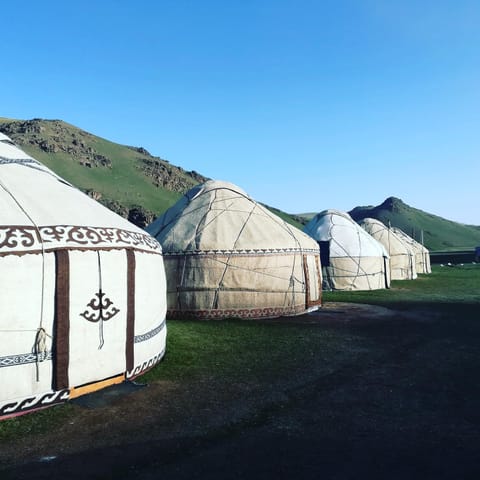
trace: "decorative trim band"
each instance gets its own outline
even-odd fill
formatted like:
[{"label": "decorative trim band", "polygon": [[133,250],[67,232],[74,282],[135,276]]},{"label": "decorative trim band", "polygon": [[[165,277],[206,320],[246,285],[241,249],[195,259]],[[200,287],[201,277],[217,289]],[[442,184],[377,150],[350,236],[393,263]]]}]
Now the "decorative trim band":
[{"label": "decorative trim band", "polygon": [[170,251],[172,252],[163,251],[163,257],[189,256],[251,256],[268,255],[291,254],[314,254],[319,255],[319,249],[284,248],[280,248],[276,249],[242,249],[238,250],[228,249],[181,251]]},{"label": "decorative trim band", "polygon": [[59,226],[42,226],[37,228],[33,226],[0,226],[0,254],[4,253],[33,252],[42,251],[42,241],[44,251],[52,251],[61,248],[78,249],[121,248],[133,248],[157,253],[161,253],[161,247],[157,240],[148,234],[115,228],[57,225]]},{"label": "decorative trim band", "polygon": [[163,330],[166,325],[166,321],[164,319],[161,324],[148,332],[144,334],[138,335],[134,337],[134,343],[140,343],[148,340],[152,338],[158,334]]},{"label": "decorative trim band", "polygon": [[49,392],[7,403],[0,407],[0,416],[11,416],[20,414],[28,411],[46,407],[66,401],[69,397],[69,390],[62,390],[60,391],[55,391]]},{"label": "decorative trim band", "polygon": [[6,158],[7,157],[0,156],[0,165],[9,164],[30,165],[32,164],[38,166],[42,166],[42,164],[32,158],[16,158],[18,159]]},{"label": "decorative trim band", "polygon": [[159,363],[165,354],[165,347],[161,352],[150,359],[135,367],[134,370],[126,373],[126,379],[132,379],[144,373],[150,369],[158,363]]},{"label": "decorative trim band", "polygon": [[238,309],[216,309],[194,310],[175,310],[171,309],[167,310],[167,319],[215,319],[238,318],[254,319],[265,318],[274,318],[283,316],[299,315],[308,312],[304,304],[291,307],[272,307],[249,309],[244,308]]},{"label": "decorative trim band", "polygon": [[19,354],[7,356],[0,357],[0,368],[13,366],[17,366],[27,364],[45,361],[48,360],[52,360],[52,351],[44,352],[38,354],[32,353]]}]

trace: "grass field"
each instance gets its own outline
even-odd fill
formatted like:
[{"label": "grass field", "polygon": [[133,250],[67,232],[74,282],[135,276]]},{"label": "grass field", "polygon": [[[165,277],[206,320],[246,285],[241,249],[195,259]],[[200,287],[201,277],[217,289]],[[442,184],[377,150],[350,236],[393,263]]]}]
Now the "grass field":
[{"label": "grass field", "polygon": [[[477,345],[480,333],[480,264],[460,267],[434,267],[432,275],[422,275],[415,281],[394,281],[390,290],[370,292],[325,292],[324,301],[376,305],[386,310],[390,315],[358,318],[350,314],[309,320],[310,316],[270,321],[168,321],[167,355],[161,363],[139,380],[150,386],[93,409],[74,402],[0,423],[0,461],[4,466],[0,478],[46,478],[54,472],[74,478],[154,478],[161,474],[165,478],[265,478],[265,471],[278,478],[379,478],[480,478],[480,466],[477,460],[480,441],[480,353]],[[58,459],[44,463],[37,460],[50,454]],[[72,466],[82,466],[79,474]]]}]

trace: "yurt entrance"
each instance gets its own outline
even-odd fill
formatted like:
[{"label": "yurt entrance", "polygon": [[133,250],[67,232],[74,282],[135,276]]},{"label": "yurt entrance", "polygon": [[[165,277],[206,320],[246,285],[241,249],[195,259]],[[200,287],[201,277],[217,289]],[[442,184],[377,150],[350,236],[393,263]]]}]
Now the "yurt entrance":
[{"label": "yurt entrance", "polygon": [[321,285],[322,279],[319,255],[304,255],[303,260],[305,280],[306,290],[306,307],[307,309],[312,307],[321,305]]},{"label": "yurt entrance", "polygon": [[[71,398],[123,380],[125,371],[133,367],[134,320],[134,269],[135,261],[134,252],[128,250],[92,251],[57,251],[56,335],[56,388],[71,388]],[[96,386],[92,385],[98,378],[106,379]],[[128,278],[127,282],[118,282],[118,278]]]}]

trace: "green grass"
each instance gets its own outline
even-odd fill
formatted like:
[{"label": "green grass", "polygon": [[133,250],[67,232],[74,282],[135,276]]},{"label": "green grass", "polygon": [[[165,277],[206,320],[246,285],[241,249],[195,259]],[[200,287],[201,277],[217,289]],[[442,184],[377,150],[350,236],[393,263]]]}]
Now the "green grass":
[{"label": "green grass", "polygon": [[181,197],[180,193],[171,191],[155,186],[150,179],[143,175],[136,166],[139,162],[135,160],[135,152],[120,145],[115,144],[96,137],[91,143],[97,152],[112,159],[112,168],[99,166],[92,168],[87,168],[74,161],[67,153],[48,154],[24,145],[26,151],[77,187],[84,190],[90,189],[100,192],[104,196],[129,206],[140,205],[159,214],[171,206]]},{"label": "green grass", "polygon": [[480,305],[480,264],[466,264],[462,266],[442,267],[436,264],[432,268],[432,274],[426,275],[421,275],[415,280],[392,281],[391,288],[387,290],[341,292],[324,292],[323,297],[324,301],[349,302],[365,303],[408,308],[423,303],[454,304],[471,303]]},{"label": "green grass", "polygon": [[[278,378],[297,375],[307,366],[316,365],[316,369],[338,367],[362,355],[362,346],[372,348],[368,341],[352,331],[333,330],[320,324],[296,324],[293,317],[290,322],[229,320],[223,321],[168,321],[167,352],[162,362],[140,378],[138,382],[149,383],[164,380],[187,383],[210,378],[227,383],[231,381],[250,383],[274,382]],[[480,306],[480,265],[472,264],[461,267],[446,267],[434,266],[432,275],[422,275],[415,281],[394,281],[391,289],[365,292],[324,292],[324,301],[367,303],[405,309],[422,307],[437,310],[447,316],[477,316]],[[69,403],[49,409],[0,422],[0,442],[15,438],[52,430],[75,415],[75,409]]]},{"label": "green grass", "polygon": [[321,344],[323,354],[334,355],[340,348],[338,341],[331,332],[321,329],[314,329],[292,323],[286,324],[238,320],[213,321],[209,322],[170,320],[168,324],[168,349],[166,357],[159,366],[144,375],[139,381],[148,383],[157,379],[168,380],[184,380],[205,375],[232,379],[239,381],[253,378],[257,381],[273,380],[289,371],[302,367],[305,357],[314,356]]}]

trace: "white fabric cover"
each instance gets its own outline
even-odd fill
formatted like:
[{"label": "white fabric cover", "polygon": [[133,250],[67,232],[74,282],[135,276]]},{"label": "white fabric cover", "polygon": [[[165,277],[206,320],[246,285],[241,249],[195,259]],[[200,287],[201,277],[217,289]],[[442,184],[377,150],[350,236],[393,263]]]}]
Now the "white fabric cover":
[{"label": "white fabric cover", "polygon": [[403,231],[397,227],[393,227],[393,231],[409,245],[415,253],[416,267],[417,273],[423,274],[427,274],[431,273],[431,266],[429,250],[420,243],[415,240]]},{"label": "white fabric cover", "polygon": [[[164,267],[159,243],[145,232],[88,197],[21,150],[2,134],[0,140],[0,293],[0,417],[19,414],[68,399],[72,388],[118,375],[136,376],[162,358],[165,348],[166,289]],[[60,390],[55,388],[54,370],[56,345],[55,322],[68,321],[68,386]],[[109,321],[97,322],[89,321],[81,314],[92,309],[88,306],[100,289],[118,311]],[[59,290],[59,252],[68,257],[68,262],[63,265],[69,284],[67,296],[68,312],[60,319],[56,310],[56,297]],[[128,343],[126,331],[128,298],[133,326]],[[100,349],[100,322],[103,328],[104,343]],[[43,342],[37,343],[39,333],[44,331]],[[130,285],[134,285],[134,293],[128,291]],[[126,355],[127,346],[133,354]],[[133,358],[133,365],[126,358]]]},{"label": "white fabric cover", "polygon": [[368,290],[386,288],[390,287],[390,273],[388,263],[388,254],[383,246],[358,225],[347,213],[332,209],[320,212],[305,226],[304,231],[322,245],[327,249],[327,260],[322,256],[323,288],[329,290]]},{"label": "white fabric cover", "polygon": [[417,278],[416,267],[415,254],[411,247],[392,230],[378,220],[371,218],[366,218],[358,222],[362,228],[385,247],[389,255],[389,261],[392,280],[398,280],[413,279]]},{"label": "white fabric cover", "polygon": [[298,229],[290,225],[252,199],[238,187],[230,183],[218,181],[209,181],[193,188],[163,215],[146,228],[162,245],[167,278],[167,290],[168,316],[184,318],[265,317],[303,313],[320,302],[321,288],[321,277],[318,246],[314,241]]}]

